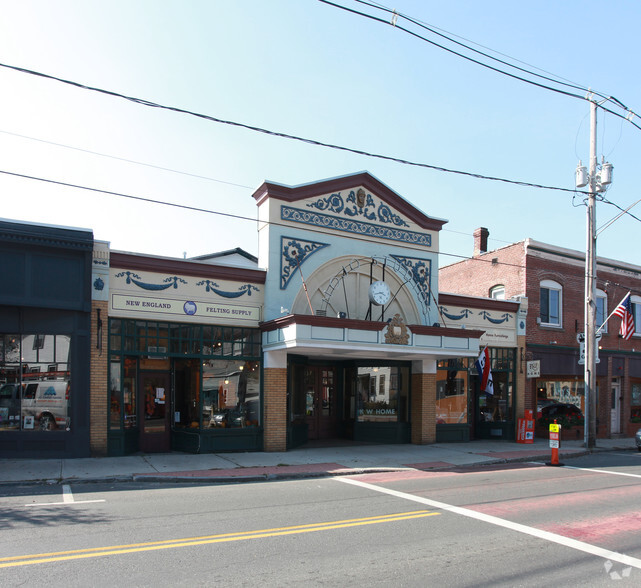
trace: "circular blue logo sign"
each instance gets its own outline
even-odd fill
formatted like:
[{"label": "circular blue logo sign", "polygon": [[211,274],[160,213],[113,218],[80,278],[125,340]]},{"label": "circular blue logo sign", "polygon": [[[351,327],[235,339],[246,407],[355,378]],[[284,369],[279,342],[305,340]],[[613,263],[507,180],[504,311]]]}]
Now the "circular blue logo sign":
[{"label": "circular blue logo sign", "polygon": [[186,315],[195,315],[197,311],[197,306],[195,302],[191,301],[186,301],[184,304],[183,309]]}]

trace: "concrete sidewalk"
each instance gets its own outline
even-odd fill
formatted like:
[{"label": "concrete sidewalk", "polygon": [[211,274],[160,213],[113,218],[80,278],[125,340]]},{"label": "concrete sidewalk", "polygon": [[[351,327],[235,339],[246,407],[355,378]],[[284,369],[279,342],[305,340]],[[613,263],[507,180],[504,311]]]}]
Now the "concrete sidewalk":
[{"label": "concrete sidewalk", "polygon": [[[306,446],[285,452],[271,453],[257,452],[206,454],[167,453],[163,454],[140,454],[122,457],[59,459],[0,459],[0,484],[40,483],[59,484],[64,483],[105,481],[202,482],[217,483],[251,481],[403,470],[441,470],[455,467],[529,461],[550,462],[551,454],[548,439],[537,439],[533,444],[520,444],[508,441],[479,441],[426,445],[409,445],[347,444],[331,447]],[[595,451],[631,451],[637,449],[633,438],[619,439],[598,439]],[[588,454],[581,441],[562,442],[559,458],[566,459]]]}]

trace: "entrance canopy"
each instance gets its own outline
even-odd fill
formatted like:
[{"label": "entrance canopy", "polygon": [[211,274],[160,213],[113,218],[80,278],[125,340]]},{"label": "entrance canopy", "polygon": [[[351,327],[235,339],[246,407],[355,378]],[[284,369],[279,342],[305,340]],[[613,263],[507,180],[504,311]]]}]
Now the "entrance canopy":
[{"label": "entrance canopy", "polygon": [[454,357],[476,357],[479,352],[479,340],[484,331],[405,324],[398,314],[387,322],[367,321],[305,315],[290,315],[261,324],[263,339],[263,351],[267,353],[280,351],[317,358],[346,359],[383,359],[397,361],[424,360],[439,360]]}]

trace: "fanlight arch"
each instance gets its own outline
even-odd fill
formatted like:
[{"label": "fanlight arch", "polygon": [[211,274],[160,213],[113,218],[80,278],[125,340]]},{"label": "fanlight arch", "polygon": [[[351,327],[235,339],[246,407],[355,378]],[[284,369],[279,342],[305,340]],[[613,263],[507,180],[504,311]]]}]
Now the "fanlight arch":
[{"label": "fanlight arch", "polygon": [[[435,305],[430,304],[430,283],[429,268],[422,275],[415,265],[411,266],[402,260],[389,256],[359,257],[343,256],[326,263],[319,267],[309,276],[305,278],[306,289],[302,286],[294,301],[292,312],[300,314],[310,314],[366,320],[387,320],[399,312],[407,324],[432,324],[430,313],[436,313]],[[390,287],[391,299],[383,307],[370,304],[368,296],[369,285],[376,280],[384,280]]]}]

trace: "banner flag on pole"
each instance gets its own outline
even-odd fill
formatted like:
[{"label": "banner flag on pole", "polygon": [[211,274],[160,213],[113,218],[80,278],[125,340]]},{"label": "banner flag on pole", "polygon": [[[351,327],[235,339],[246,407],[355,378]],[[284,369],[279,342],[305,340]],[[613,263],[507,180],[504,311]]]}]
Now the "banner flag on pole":
[{"label": "banner flag on pole", "polygon": [[489,350],[486,346],[475,363],[479,376],[481,379],[481,391],[485,392],[489,394],[493,394],[493,381],[490,366],[490,357]]},{"label": "banner flag on pole", "polygon": [[629,291],[628,293],[623,299],[613,312],[613,315],[621,317],[621,324],[619,333],[624,339],[629,340],[635,332],[635,324],[634,317],[632,313],[631,294]]}]

